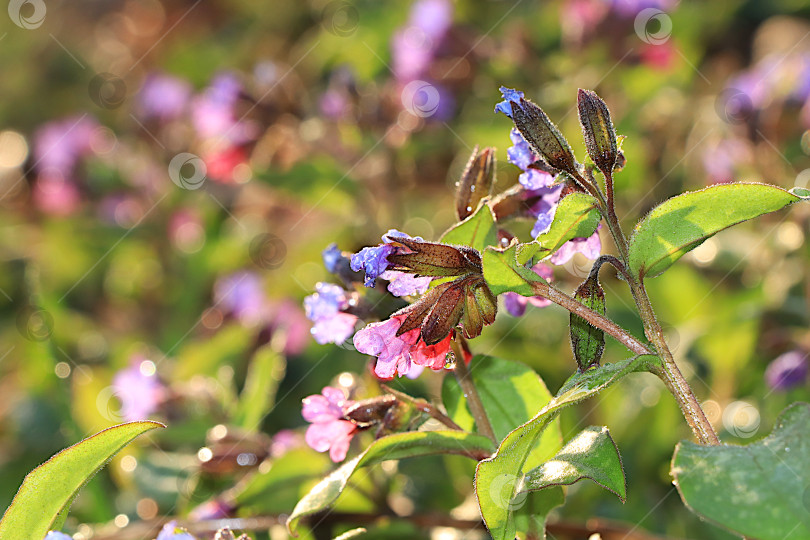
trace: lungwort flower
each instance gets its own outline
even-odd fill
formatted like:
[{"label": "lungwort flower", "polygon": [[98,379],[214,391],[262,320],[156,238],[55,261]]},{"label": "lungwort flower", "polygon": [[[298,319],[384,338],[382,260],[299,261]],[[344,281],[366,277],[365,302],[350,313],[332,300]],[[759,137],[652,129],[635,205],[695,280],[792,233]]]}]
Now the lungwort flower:
[{"label": "lungwort flower", "polygon": [[474,249],[464,246],[453,246],[427,242],[404,235],[396,238],[384,237],[385,245],[363,250],[386,249],[386,269],[424,277],[455,277],[454,281],[445,281],[428,290],[417,302],[395,313],[386,321],[370,324],[355,335],[354,342],[358,351],[377,357],[375,372],[379,377],[386,379],[411,373],[414,365],[430,367],[435,370],[443,369],[455,329],[458,325],[464,336],[470,338],[480,335],[484,325],[494,322],[497,304],[483,277],[480,254]]},{"label": "lungwort flower", "polygon": [[302,416],[311,424],[306,432],[305,439],[308,445],[318,452],[324,452],[329,451],[330,458],[335,462],[339,462],[345,459],[350,443],[358,428],[354,423],[346,419],[344,413],[347,408],[352,406],[355,402],[347,398],[344,390],[332,387],[324,387],[321,394],[311,395],[303,400]]}]

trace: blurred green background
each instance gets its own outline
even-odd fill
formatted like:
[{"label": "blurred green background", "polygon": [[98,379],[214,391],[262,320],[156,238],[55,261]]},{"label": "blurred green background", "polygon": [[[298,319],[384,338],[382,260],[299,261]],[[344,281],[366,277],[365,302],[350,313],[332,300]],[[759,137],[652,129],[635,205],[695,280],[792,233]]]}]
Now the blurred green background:
[{"label": "blurred green background", "polygon": [[[580,157],[584,155],[575,108],[577,87],[595,89],[609,105],[629,163],[616,179],[618,211],[627,229],[657,202],[685,190],[729,180],[764,181],[787,188],[810,185],[810,4],[799,0],[698,2],[609,0],[443,2],[453,21],[439,36],[428,37],[416,2],[130,0],[125,2],[12,2],[0,25],[0,241],[0,507],[6,508],[27,471],[69,444],[125,418],[115,374],[131,366],[154,382],[160,405],[148,413],[170,427],[124,451],[88,485],[74,505],[66,528],[78,538],[102,537],[167,516],[183,516],[202,502],[225,495],[245,476],[293,451],[288,470],[305,465],[282,490],[234,510],[240,516],[289,514],[297,497],[330,465],[325,457],[300,447],[300,399],[331,383],[354,388],[360,397],[380,393],[363,356],[350,346],[318,345],[311,339],[300,301],[321,281],[330,281],[320,253],[332,241],[348,252],[374,243],[391,227],[434,241],[454,220],[454,184],[474,145],[498,147],[497,189],[513,186],[520,171],[506,161],[510,121],[492,112],[502,85],[523,90],[557,121]],[[804,374],[790,385],[769,384],[764,371],[781,354],[810,351],[808,208],[799,206],[719,234],[648,286],[677,358],[725,442],[748,442],[767,433],[781,408],[809,396]],[[609,425],[622,454],[629,483],[625,506],[592,484],[575,485],[553,520],[582,525],[597,517],[673,538],[731,538],[686,511],[670,481],[669,463],[675,443],[691,436],[674,402],[652,376],[638,375],[562,416],[566,437],[589,424]],[[382,468],[365,478],[397,513],[448,512],[461,519],[476,519],[471,464],[455,458],[428,458]],[[568,313],[551,306],[514,319],[505,313],[472,344],[474,352],[527,362],[554,391],[574,370],[567,334]],[[642,329],[625,286],[612,275],[605,278],[609,315],[639,336]],[[591,262],[579,255],[554,271],[560,287],[570,292],[587,273]],[[436,399],[442,375],[427,372],[417,380],[393,380],[392,387]],[[474,538],[450,529],[398,528],[384,537]],[[429,84],[439,103],[418,103],[404,90],[414,80]],[[341,503],[344,511],[375,512],[374,503],[354,493]],[[245,380],[263,365],[268,373],[258,403]],[[239,441],[236,455],[217,456],[217,445],[230,436]],[[627,351],[609,341],[605,360],[622,359]],[[450,484],[435,468],[446,467],[460,475]],[[266,526],[267,538],[286,538],[283,528]],[[197,184],[192,181],[203,163],[208,175]]]}]

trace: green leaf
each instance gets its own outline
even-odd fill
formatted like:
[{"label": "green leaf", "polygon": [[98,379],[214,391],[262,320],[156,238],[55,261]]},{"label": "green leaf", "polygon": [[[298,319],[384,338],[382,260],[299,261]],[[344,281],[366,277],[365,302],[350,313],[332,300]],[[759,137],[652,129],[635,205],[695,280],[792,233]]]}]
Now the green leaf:
[{"label": "green leaf", "polygon": [[[475,356],[470,362],[469,371],[491,423],[497,439],[501,440],[511,431],[528,420],[550,401],[552,397],[546,386],[537,374],[524,364],[487,356]],[[447,375],[444,379],[442,391],[442,399],[450,417],[463,428],[471,431],[475,423],[467,407],[463,391],[455,378]],[[537,450],[545,450],[545,455],[540,460],[548,458],[560,447],[562,439],[559,424],[555,424],[553,429],[548,430]]]},{"label": "green leaf", "polygon": [[746,446],[725,445],[719,446],[703,446],[684,441],[677,445],[673,459],[671,472],[683,500],[690,509],[707,520],[744,536],[761,540],[797,540],[810,538],[810,511],[808,507],[808,487],[810,483],[810,439],[807,435],[810,430],[810,403],[795,403],[782,412],[771,434],[761,440]]},{"label": "green leaf", "polygon": [[697,247],[705,240],[718,232],[738,223],[781,209],[803,198],[776,186],[752,183],[717,184],[698,191],[685,193],[667,200],[655,208],[636,225],[629,247],[629,270],[640,277],[654,277],[662,273],[686,253]]},{"label": "green leaf", "polygon": [[233,422],[249,431],[254,432],[260,428],[261,421],[274,403],[276,391],[286,368],[284,358],[272,349],[270,345],[265,345],[257,350],[253,356],[245,380],[245,384],[240,396]]},{"label": "green leaf", "polygon": [[565,494],[560,486],[554,486],[538,491],[519,493],[512,502],[516,531],[524,534],[519,538],[546,538],[545,526],[548,515],[554,508],[561,506],[565,503]]},{"label": "green leaf", "polygon": [[566,242],[574,238],[582,238],[590,236],[594,233],[601,219],[597,201],[589,195],[579,192],[575,192],[564,197],[557,207],[553,220],[548,231],[538,236],[534,242],[526,244],[518,251],[517,262],[522,265],[527,263],[533,258],[542,259],[554,253]]},{"label": "green leaf", "polygon": [[[594,368],[583,373],[576,373],[563,385],[556,397],[529,421],[513,431],[503,440],[494,456],[479,462],[476,471],[475,490],[482,516],[494,540],[513,540],[516,530],[512,501],[519,492],[525,472],[537,465],[528,462],[533,450],[545,431],[562,409],[591,397],[613,384],[627,374],[645,369],[650,362],[657,361],[657,356],[642,355],[627,360]],[[505,491],[512,494],[511,498],[502,496]]]},{"label": "green leaf", "polygon": [[485,201],[482,201],[476,212],[462,221],[452,227],[443,234],[440,240],[441,243],[455,245],[464,245],[469,246],[479,251],[483,251],[488,246],[497,245],[497,229],[492,211]]},{"label": "green leaf", "polygon": [[509,291],[515,292],[524,296],[535,296],[530,283],[535,282],[547,283],[543,278],[529,268],[517,263],[516,257],[517,251],[521,245],[516,243],[503,250],[490,247],[485,250],[482,255],[483,274],[492,294],[496,296]]},{"label": "green leaf", "polygon": [[553,486],[570,485],[582,479],[590,479],[618,496],[623,503],[626,501],[626,482],[620,454],[606,427],[590,426],[571,439],[552,459],[526,473],[520,492],[540,490]]},{"label": "green leaf", "polygon": [[491,453],[493,449],[491,440],[479,435],[457,431],[415,431],[395,434],[378,439],[361,454],[346,462],[326,477],[298,502],[287,521],[287,527],[293,535],[300,518],[321,511],[334,503],[348,484],[349,479],[357,469],[384,461],[436,454],[454,454],[467,455],[471,452],[482,453]]},{"label": "green leaf", "polygon": [[64,518],[70,504],[77,493],[116,453],[138,436],[150,430],[165,426],[157,422],[145,421],[122,424],[106,429],[58,453],[28,474],[0,522],[0,537],[4,540],[29,540],[33,538],[43,538],[60,517]]}]

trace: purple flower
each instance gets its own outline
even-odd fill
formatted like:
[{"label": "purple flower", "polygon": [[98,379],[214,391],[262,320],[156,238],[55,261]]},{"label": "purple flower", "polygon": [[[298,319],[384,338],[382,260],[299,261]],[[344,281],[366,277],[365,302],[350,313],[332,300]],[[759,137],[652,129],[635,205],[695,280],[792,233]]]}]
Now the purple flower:
[{"label": "purple flower", "polygon": [[518,181],[522,185],[528,190],[537,190],[543,188],[551,187],[554,182],[554,177],[549,173],[535,169],[529,169],[520,175]]},{"label": "purple flower", "polygon": [[173,76],[161,73],[151,73],[145,79],[138,95],[138,110],[141,117],[147,119],[155,118],[165,121],[179,117],[185,110],[190,98],[192,89],[190,84],[186,81]]},{"label": "purple flower", "polygon": [[453,4],[447,0],[420,0],[413,4],[410,15],[410,26],[419,28],[429,37],[437,41],[443,37],[449,29],[452,24],[453,14]]},{"label": "purple flower", "polygon": [[527,198],[532,198],[539,197],[530,208],[530,213],[536,220],[535,224],[531,232],[533,239],[548,230],[553,220],[562,190],[562,185],[557,185],[528,191],[526,194]]},{"label": "purple flower", "polygon": [[311,332],[314,338],[319,344],[334,343],[341,344],[353,334],[358,317],[352,314],[342,311],[349,307],[349,301],[346,295],[346,291],[337,285],[320,282],[316,284],[316,292],[304,299],[306,317],[314,323]]},{"label": "purple flower", "polygon": [[135,357],[130,361],[130,366],[119,371],[115,375],[112,382],[113,392],[121,402],[121,414],[127,422],[144,420],[157,411],[159,406],[165,398],[165,388],[154,372],[154,364],[140,357]]},{"label": "purple flower", "polygon": [[34,164],[40,172],[59,172],[64,178],[71,174],[79,159],[92,153],[92,144],[99,125],[95,118],[86,115],[79,117],[71,117],[50,122],[40,127],[34,135],[33,154]]},{"label": "purple flower", "polygon": [[266,298],[261,279],[257,274],[247,271],[239,271],[219,279],[214,286],[214,299],[216,305],[220,305],[224,311],[231,313],[243,324],[247,326],[254,326],[266,317]]},{"label": "purple flower", "polygon": [[801,351],[796,350],[782,354],[770,363],[765,372],[765,378],[769,387],[777,391],[785,391],[804,383],[808,374],[807,354]]},{"label": "purple flower", "polygon": [[555,265],[562,265],[569,261],[577,252],[581,253],[589,259],[597,259],[601,252],[601,242],[598,230],[589,237],[585,238],[576,238],[569,241],[564,244],[553,254],[549,257],[548,261]]},{"label": "purple flower", "polygon": [[71,536],[68,535],[61,532],[55,531],[49,531],[46,536],[44,540],[73,540]]},{"label": "purple flower", "polygon": [[513,146],[507,149],[508,161],[523,170],[526,171],[530,165],[540,158],[533,152],[528,143],[516,128],[513,127],[510,131],[510,138],[513,142]]},{"label": "purple flower", "polygon": [[177,522],[173,520],[164,525],[157,537],[156,540],[196,540],[196,538],[185,529],[177,526]]},{"label": "purple flower", "polygon": [[495,113],[500,112],[506,115],[507,117],[512,118],[511,102],[515,102],[520,103],[520,100],[525,97],[523,92],[501,86],[499,89],[502,95],[504,101],[499,102],[495,107]]},{"label": "purple flower", "polygon": [[322,251],[322,256],[325,268],[331,273],[335,273],[337,270],[337,265],[343,256],[341,250],[338,248],[336,243],[332,243]]},{"label": "purple flower", "polygon": [[[503,295],[505,309],[513,316],[518,317],[524,314],[528,303],[540,308],[548,306],[551,302],[547,299],[539,296],[525,297],[513,292],[508,292]],[[532,270],[549,282],[553,282],[553,269],[549,266],[543,263],[539,263],[532,267]]]},{"label": "purple flower", "polygon": [[392,54],[392,70],[398,82],[405,83],[422,78],[426,75],[433,60],[438,46],[452,23],[452,4],[446,0],[420,0],[412,6],[409,24],[394,33],[391,44]]},{"label": "purple flower", "polygon": [[321,395],[312,395],[303,399],[302,416],[311,424],[306,431],[305,438],[306,443],[316,451],[321,452],[329,451],[330,458],[335,462],[339,462],[345,459],[352,438],[357,431],[357,427],[350,421],[344,419],[344,409],[354,404],[354,401],[347,399],[345,392],[341,389],[327,386],[323,388]]},{"label": "purple flower", "polygon": [[433,277],[429,276],[422,276],[418,277],[409,273],[391,270],[387,270],[380,275],[381,278],[386,280],[390,283],[387,288],[390,293],[398,297],[422,294],[426,292]]},{"label": "purple flower", "polygon": [[[388,255],[395,253],[399,248],[390,244],[398,238],[411,238],[410,236],[394,229],[392,229],[382,236],[383,244],[363,248],[362,250],[351,257],[351,269],[357,272],[362,270],[366,273],[364,282],[366,287],[374,287],[376,283],[376,279],[392,265],[387,259]],[[422,237],[414,237],[415,240],[422,240]]]}]

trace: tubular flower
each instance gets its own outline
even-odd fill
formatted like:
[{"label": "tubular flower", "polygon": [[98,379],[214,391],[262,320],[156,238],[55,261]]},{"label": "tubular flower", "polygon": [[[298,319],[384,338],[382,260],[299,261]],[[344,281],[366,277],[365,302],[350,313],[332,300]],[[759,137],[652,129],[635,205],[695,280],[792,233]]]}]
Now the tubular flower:
[{"label": "tubular flower", "polygon": [[352,422],[344,418],[344,411],[356,402],[349,400],[343,390],[328,386],[323,388],[322,393],[309,396],[303,399],[302,415],[304,419],[311,423],[305,434],[305,440],[308,445],[318,452],[324,452],[329,451],[330,458],[335,462],[339,462],[345,459],[352,438],[358,430],[357,426]]},{"label": "tubular flower", "polygon": [[319,344],[334,343],[342,343],[351,336],[354,330],[358,317],[344,311],[350,306],[345,290],[337,285],[320,282],[316,284],[316,292],[304,299],[304,305],[307,318],[314,322],[311,332],[314,338]]},{"label": "tubular flower", "polygon": [[[365,271],[365,282],[366,287],[374,287],[376,283],[376,278],[394,266],[388,259],[389,256],[402,252],[408,252],[406,247],[393,243],[400,239],[411,239],[410,236],[394,229],[392,229],[382,236],[383,244],[363,248],[362,250],[351,257],[351,267],[353,271]],[[411,240],[421,241],[421,237],[416,237]]]}]

